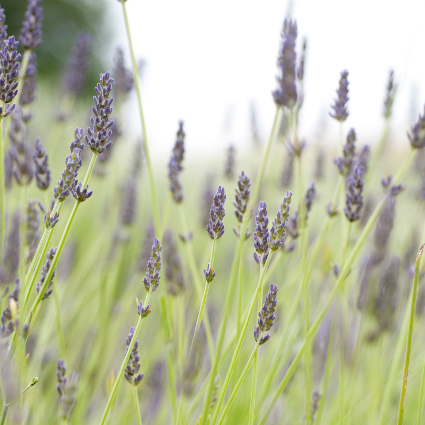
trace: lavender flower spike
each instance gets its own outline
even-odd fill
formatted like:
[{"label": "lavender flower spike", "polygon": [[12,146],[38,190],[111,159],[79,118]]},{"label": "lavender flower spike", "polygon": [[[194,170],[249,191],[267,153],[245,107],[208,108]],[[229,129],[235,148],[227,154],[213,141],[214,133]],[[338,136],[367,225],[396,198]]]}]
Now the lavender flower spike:
[{"label": "lavender flower spike", "polygon": [[255,341],[262,345],[270,339],[270,334],[262,335],[266,332],[270,330],[273,325],[273,322],[275,318],[274,311],[275,313],[277,302],[277,296],[278,289],[276,285],[270,284],[270,288],[263,305],[261,310],[258,314],[258,325],[254,331],[254,335]]},{"label": "lavender flower spike", "polygon": [[76,180],[76,184],[72,190],[71,191],[72,194],[75,199],[79,202],[83,202],[89,198],[90,198],[93,193],[93,191],[89,191],[89,185],[87,184],[85,188],[82,187],[83,183]]},{"label": "lavender flower spike", "polygon": [[[143,380],[144,374],[142,373],[138,373],[140,369],[140,357],[138,351],[139,341],[136,339],[133,345],[132,351],[125,369],[124,375],[126,379],[130,384],[134,384],[136,386]],[[126,341],[127,348],[126,349],[125,355],[127,354],[128,348],[134,336],[135,327],[131,327],[128,335]]]},{"label": "lavender flower spike", "polygon": [[23,22],[23,26],[20,37],[20,41],[25,50],[33,50],[41,43],[42,29],[41,31],[43,16],[43,9],[44,8],[40,7],[42,0],[28,0],[28,5],[27,10],[25,14],[25,21]]},{"label": "lavender flower spike", "polygon": [[[37,80],[37,58],[35,53],[31,52],[28,64],[23,81],[23,84],[21,88],[20,105],[26,106],[30,104],[35,100],[35,96]],[[25,121],[29,121],[31,114],[25,117]]]},{"label": "lavender flower spike", "polygon": [[50,184],[51,179],[48,161],[48,156],[46,152],[41,143],[39,138],[37,138],[36,141],[35,155],[33,157],[35,168],[35,173],[36,183],[38,187],[42,190],[47,190]]},{"label": "lavender flower spike", "polygon": [[0,51],[0,101],[8,104],[7,108],[4,110],[0,106],[0,117],[7,117],[14,109],[16,105],[9,105],[17,95],[18,80],[19,71],[20,67],[19,60],[22,56],[16,51],[19,44],[12,35],[6,40],[4,40],[3,47]]},{"label": "lavender flower spike", "polygon": [[394,81],[394,71],[390,70],[389,74],[388,83],[386,89],[386,95],[384,103],[384,115],[385,119],[389,119],[391,117],[392,113],[392,109],[397,89],[397,85]]},{"label": "lavender flower spike", "polygon": [[283,239],[285,235],[289,216],[292,193],[291,191],[287,191],[280,208],[277,213],[277,216],[273,222],[270,232],[269,242],[270,248],[272,252],[277,250],[283,246]]},{"label": "lavender flower spike", "polygon": [[[52,262],[57,250],[57,248],[52,248],[47,254],[46,259],[46,263],[43,267],[42,269],[42,273],[39,281],[36,286],[36,293],[38,294],[44,284],[46,277],[47,276]],[[50,281],[45,288],[45,292],[43,293],[42,300],[43,300],[49,297],[53,291],[52,287],[54,278],[55,276],[55,270],[54,270]]]},{"label": "lavender flower spike", "polygon": [[179,180],[179,174],[183,169],[182,164],[184,157],[185,150],[184,145],[185,133],[183,129],[183,121],[179,121],[179,128],[177,134],[176,133],[177,138],[172,152],[172,156],[169,163],[169,170],[168,174],[170,182],[170,188],[173,198],[176,203],[181,203],[183,200],[182,186]]},{"label": "lavender flower spike", "polygon": [[59,202],[63,202],[69,195],[74,187],[76,186],[77,182],[76,178],[79,170],[82,164],[81,155],[81,150],[77,148],[71,151],[71,152],[66,159],[66,165],[61,177],[54,189],[54,196]]},{"label": "lavender flower spike", "polygon": [[210,210],[210,216],[209,223],[206,228],[211,239],[219,239],[223,235],[225,230],[224,225],[222,221],[225,216],[224,204],[226,200],[225,188],[219,185],[216,195],[214,196],[213,203]]},{"label": "lavender flower spike", "polygon": [[123,50],[118,46],[115,53],[113,71],[116,81],[116,91],[119,96],[119,100],[124,101],[133,88],[134,86],[134,81],[132,73],[125,65],[124,54]]},{"label": "lavender flower spike", "polygon": [[411,128],[411,132],[407,134],[410,141],[410,143],[413,149],[422,149],[425,145],[425,106],[424,109],[424,114],[419,116],[417,123]]},{"label": "lavender flower spike", "polygon": [[6,17],[3,8],[0,8],[0,48],[2,47],[4,42],[7,38],[7,30],[8,26],[6,24],[5,26]]},{"label": "lavender flower spike", "polygon": [[280,53],[278,60],[278,66],[280,71],[280,75],[277,79],[279,86],[279,88],[273,92],[273,97],[277,106],[285,106],[290,109],[294,107],[297,101],[296,74],[296,54],[295,49],[297,34],[297,25],[295,21],[285,19],[282,34],[282,43]]},{"label": "lavender flower spike", "polygon": [[17,317],[17,311],[19,304],[20,282],[18,278],[15,283],[15,287],[13,292],[9,296],[7,305],[5,309],[2,313],[1,317],[0,336],[3,338],[5,338],[12,334],[15,329],[19,326],[19,321]]},{"label": "lavender flower spike", "polygon": [[[246,212],[250,197],[250,187],[251,185],[249,177],[243,171],[239,177],[235,191],[235,200],[233,204],[235,208],[234,212],[238,222],[240,227],[242,223],[244,215]],[[234,227],[233,230],[237,237],[241,236],[239,230]],[[246,236],[245,234],[246,240],[251,235],[247,230]]]},{"label": "lavender flower spike", "polygon": [[268,243],[269,239],[269,234],[268,225],[269,221],[267,215],[267,206],[266,202],[260,202],[259,208],[259,212],[255,219],[256,223],[256,226],[254,234],[254,247],[256,251],[253,255],[254,259],[258,265],[263,265],[265,264],[269,254],[269,247]]},{"label": "lavender flower spike", "polygon": [[77,373],[73,372],[70,375],[68,380],[65,376],[66,370],[64,360],[59,359],[57,363],[56,375],[59,383],[57,387],[58,393],[59,393],[58,402],[61,409],[61,415],[62,419],[68,421],[70,418],[76,403],[75,395],[76,395],[78,387],[78,381],[79,377]]},{"label": "lavender flower spike", "polygon": [[354,129],[352,128],[349,132],[347,136],[346,142],[343,148],[343,157],[334,158],[334,162],[338,168],[340,174],[346,177],[350,174],[352,167],[356,154],[356,144],[355,146],[356,138],[356,134]]},{"label": "lavender flower spike", "polygon": [[148,271],[143,281],[145,288],[147,292],[154,292],[157,288],[160,282],[161,277],[159,273],[161,269],[161,257],[162,247],[158,238],[154,238],[154,243],[152,247],[151,256],[149,260],[147,265]]},{"label": "lavender flower spike", "polygon": [[363,206],[363,196],[362,194],[364,182],[363,178],[364,172],[364,168],[361,166],[356,166],[353,173],[348,180],[348,186],[346,194],[346,207],[344,210],[346,216],[350,222],[357,221],[360,217],[361,210]]},{"label": "lavender flower spike", "polygon": [[101,153],[111,146],[113,142],[109,140],[112,134],[111,128],[114,122],[109,120],[109,118],[113,111],[112,105],[114,99],[110,96],[114,79],[110,77],[110,73],[106,72],[105,74],[100,74],[100,83],[98,83],[95,89],[97,94],[94,98],[95,105],[92,109],[95,116],[90,118],[93,127],[88,129],[88,136],[85,136],[85,141],[89,146],[93,153]]},{"label": "lavender flower spike", "polygon": [[348,116],[348,111],[346,105],[349,99],[348,96],[348,71],[345,70],[341,72],[341,76],[338,90],[337,91],[337,99],[335,99],[334,104],[330,107],[335,111],[332,113],[329,114],[337,120],[337,121],[342,122],[346,120]]}]

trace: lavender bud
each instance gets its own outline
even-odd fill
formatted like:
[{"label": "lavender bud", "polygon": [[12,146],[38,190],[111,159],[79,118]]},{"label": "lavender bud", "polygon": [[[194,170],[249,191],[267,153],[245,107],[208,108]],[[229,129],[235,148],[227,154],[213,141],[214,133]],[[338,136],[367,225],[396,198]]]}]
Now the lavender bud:
[{"label": "lavender bud", "polygon": [[268,241],[270,240],[268,227],[267,206],[266,202],[260,202],[259,208],[259,212],[255,219],[256,225],[254,236],[254,247],[256,251],[253,255],[254,259],[258,265],[263,265],[265,264],[269,254],[269,248]]},{"label": "lavender bud", "polygon": [[[19,44],[19,42],[12,36],[3,42],[3,48],[0,52],[0,100],[5,103],[8,104],[13,101],[17,94],[18,80],[19,71],[20,67],[19,60],[22,56],[16,51]],[[0,108],[0,115],[4,117],[8,116],[14,110],[15,106],[8,105],[6,109]]]},{"label": "lavender bud", "polygon": [[[35,96],[37,80],[37,58],[35,53],[31,52],[28,64],[23,81],[23,84],[21,88],[20,105],[26,106],[30,104],[35,100]],[[25,120],[27,122],[32,116],[28,116]]]},{"label": "lavender bud", "polygon": [[270,330],[273,325],[275,318],[274,311],[275,313],[277,302],[277,296],[278,289],[276,285],[270,284],[270,288],[263,305],[261,310],[258,314],[258,325],[254,331],[254,335],[255,341],[262,345],[270,339],[270,334],[262,335],[266,332]]},{"label": "lavender bud", "polygon": [[42,29],[41,31],[43,16],[43,8],[39,6],[43,0],[28,0],[28,5],[27,10],[25,14],[25,20],[23,23],[23,27],[21,30],[20,41],[25,50],[33,50],[41,43]]},{"label": "lavender bud", "polygon": [[210,209],[210,217],[209,222],[206,228],[211,239],[219,239],[224,233],[224,225],[222,221],[225,215],[224,204],[226,200],[225,190],[223,186],[219,186],[216,194],[213,199],[213,203]]},{"label": "lavender bud", "polygon": [[345,70],[341,72],[341,76],[339,84],[339,87],[337,91],[337,99],[334,100],[335,104],[330,107],[335,111],[329,114],[338,121],[342,122],[346,120],[348,116],[348,111],[346,105],[349,99],[348,96],[348,71]]},{"label": "lavender bud", "polygon": [[150,314],[151,310],[151,305],[147,305],[145,308],[143,305],[143,301],[140,301],[137,307],[138,313],[138,315],[140,315],[144,318],[148,316]]},{"label": "lavender bud", "polygon": [[70,375],[68,380],[65,376],[66,370],[64,360],[59,359],[57,363],[56,376],[57,374],[58,384],[57,388],[59,395],[58,400],[59,406],[61,410],[61,416],[63,420],[69,421],[76,403],[76,395],[78,387],[78,381],[79,377],[77,373],[73,372]]},{"label": "lavender bud", "polygon": [[9,26],[5,25],[6,17],[3,8],[0,8],[0,47],[3,46],[4,41],[7,39],[7,29],[8,27]]},{"label": "lavender bud", "polygon": [[292,193],[293,192],[287,191],[280,208],[277,213],[275,220],[273,221],[268,242],[270,246],[272,252],[278,249],[283,246],[283,239],[286,233],[286,229],[289,216]]},{"label": "lavender bud", "polygon": [[396,92],[397,90],[397,84],[394,83],[394,71],[390,69],[388,81],[386,89],[386,95],[384,103],[384,115],[385,119],[389,119],[391,117],[392,113],[392,109]]},{"label": "lavender bud", "polygon": [[355,147],[356,135],[355,131],[352,127],[347,136],[346,142],[343,148],[343,156],[334,159],[334,163],[335,163],[339,170],[340,174],[346,177],[350,174],[355,157],[356,153],[356,145]]},{"label": "lavender bud", "polygon": [[173,198],[176,203],[180,203],[183,199],[182,186],[179,180],[179,173],[183,170],[182,163],[184,156],[185,150],[184,145],[185,133],[183,129],[183,121],[179,121],[179,129],[177,133],[177,138],[172,152],[172,156],[169,163],[169,170],[168,174],[170,182],[170,188]]},{"label": "lavender bud", "polygon": [[316,195],[315,186],[315,182],[312,182],[310,186],[309,186],[307,190],[304,198],[305,208],[305,213],[306,215],[305,218],[307,222],[309,211],[310,213],[312,206],[314,198],[315,200]]},{"label": "lavender bud", "polygon": [[85,84],[89,68],[89,64],[91,53],[92,38],[90,34],[86,33],[79,33],[77,35],[64,77],[63,85],[67,93],[76,97],[80,95],[84,89]]},{"label": "lavender bud", "polygon": [[164,235],[164,250],[163,255],[165,266],[166,289],[169,294],[173,296],[177,296],[183,292],[185,288],[185,283],[183,273],[183,269],[181,259],[178,253],[176,244],[175,239],[171,230],[167,230]]},{"label": "lavender bud", "polygon": [[70,194],[72,190],[76,186],[77,182],[76,178],[79,170],[82,164],[81,155],[81,150],[75,147],[68,156],[65,161],[66,165],[61,177],[54,189],[54,196],[59,202],[63,202]]},{"label": "lavender bud", "polygon": [[295,21],[285,19],[283,28],[281,49],[278,60],[278,67],[280,72],[280,76],[277,79],[279,87],[273,93],[274,100],[277,106],[285,106],[290,109],[294,107],[297,101],[296,74],[296,54],[295,49],[297,34],[297,25]]},{"label": "lavender bud", "polygon": [[331,201],[327,206],[326,208],[327,214],[330,216],[328,217],[333,217],[337,215],[339,213],[337,205],[333,205]]},{"label": "lavender bud", "polygon": [[117,47],[115,54],[114,60],[113,73],[115,76],[115,85],[116,91],[121,100],[124,101],[133,88],[134,86],[134,81],[132,73],[129,69],[126,68],[125,63],[123,50],[119,47]]},{"label": "lavender bud", "polygon": [[74,132],[75,138],[71,143],[70,146],[70,150],[71,152],[75,150],[75,149],[79,149],[80,151],[84,151],[85,147],[85,146],[82,140],[83,136],[84,133],[82,128],[80,129],[77,127]]},{"label": "lavender bud", "polygon": [[83,188],[83,183],[76,180],[76,184],[71,191],[72,194],[75,199],[79,202],[83,202],[89,198],[90,198],[93,193],[93,191],[88,191],[89,187],[88,183],[84,189]]},{"label": "lavender bud", "polygon": [[59,216],[58,212],[54,212],[56,213],[52,216],[52,210],[50,210],[45,214],[44,219],[46,229],[52,229],[57,224],[59,220]]},{"label": "lavender bud", "polygon": [[234,178],[234,174],[235,154],[235,147],[232,145],[230,145],[227,150],[227,153],[225,165],[225,171],[224,173],[226,178],[230,180]]},{"label": "lavender bud", "polygon": [[348,187],[346,193],[346,207],[344,210],[346,216],[350,222],[357,221],[360,217],[361,210],[364,204],[362,195],[364,182],[363,178],[364,172],[364,168],[360,166],[355,166],[353,173],[349,177],[347,183]]},{"label": "lavender bud", "polygon": [[[139,372],[140,368],[140,357],[138,351],[139,341],[136,339],[133,346],[128,362],[125,369],[124,375],[126,379],[130,384],[134,384],[136,386],[143,380],[144,374]],[[126,341],[126,346],[127,346],[125,354],[126,355],[129,347],[134,336],[135,327],[131,327],[128,335]]]},{"label": "lavender bud", "polygon": [[[58,248],[52,248],[47,254],[46,259],[46,263],[43,267],[40,279],[36,286],[36,293],[38,294],[43,286],[47,275],[49,271],[52,262]],[[50,282],[44,287],[45,292],[43,293],[42,300],[43,300],[49,297],[53,291],[52,287],[55,274],[55,269],[52,274]]]},{"label": "lavender bud", "polygon": [[143,281],[147,292],[154,292],[157,288],[160,282],[161,277],[159,273],[161,269],[161,257],[162,247],[159,241],[156,237],[152,246],[151,256],[147,264],[147,270],[146,276]]},{"label": "lavender bud", "polygon": [[35,173],[36,183],[38,187],[42,190],[47,190],[50,184],[51,179],[49,166],[48,161],[48,156],[46,151],[43,147],[41,143],[39,138],[36,138],[36,144],[35,153],[33,157],[35,168]]},{"label": "lavender bud", "polygon": [[[242,225],[244,215],[246,211],[249,201],[251,192],[249,191],[251,185],[249,177],[243,171],[239,177],[237,184],[238,187],[235,189],[236,195],[233,204],[235,208],[234,212],[238,222]],[[234,231],[237,237],[239,237],[240,233],[238,229],[234,228]],[[251,234],[247,231],[245,238],[247,239]]]},{"label": "lavender bud", "polygon": [[208,263],[207,268],[204,269],[204,276],[207,282],[209,283],[214,279],[216,274],[214,270],[214,267],[210,268],[210,263]]},{"label": "lavender bud", "polygon": [[20,288],[20,282],[18,278],[15,283],[14,291],[10,294],[8,298],[8,302],[6,307],[2,313],[1,318],[0,336],[3,338],[6,338],[14,332],[14,330],[18,328],[19,324],[18,315]]},{"label": "lavender bud", "polygon": [[95,116],[89,117],[93,127],[87,129],[88,135],[84,137],[86,142],[94,153],[101,153],[111,146],[113,142],[109,140],[112,134],[111,126],[113,125],[113,121],[108,121],[113,111],[112,104],[114,99],[109,97],[112,89],[113,78],[110,78],[110,73],[106,72],[105,74],[100,74],[100,81],[95,88],[98,97],[93,97],[95,105],[92,110]]},{"label": "lavender bud", "polygon": [[[417,149],[422,149],[425,145],[425,113],[424,111],[424,115],[419,115],[418,121],[416,123],[411,129],[411,133],[408,132],[408,137],[410,141],[412,148]],[[425,106],[424,109],[425,110]]]}]

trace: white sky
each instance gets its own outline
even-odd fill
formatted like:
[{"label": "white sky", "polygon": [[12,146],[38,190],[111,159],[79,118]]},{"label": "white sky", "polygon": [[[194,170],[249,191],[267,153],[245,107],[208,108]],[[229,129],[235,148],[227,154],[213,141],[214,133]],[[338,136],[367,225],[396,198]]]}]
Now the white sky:
[{"label": "white sky", "polygon": [[[185,120],[187,150],[193,154],[224,149],[231,141],[241,148],[250,143],[249,102],[256,101],[261,138],[266,139],[270,130],[275,108],[270,92],[275,89],[276,63],[282,25],[288,7],[287,1],[217,0],[210,2],[190,0],[158,1],[127,0],[136,55],[148,61],[142,86],[149,141],[155,152],[168,155],[175,138],[179,118]],[[425,2],[418,0],[359,0],[355,1],[333,0],[300,0],[295,2],[292,15],[297,20],[300,46],[302,36],[307,36],[308,46],[305,79],[305,101],[302,112],[300,133],[310,144],[314,142],[321,117],[326,116],[338,85],[340,70],[349,69],[350,94],[348,127],[355,127],[361,142],[370,143],[378,137],[382,124],[382,105],[389,68],[394,68],[400,86],[395,107],[394,133],[403,141],[410,122],[412,100],[414,97],[416,115],[423,110],[424,97],[425,57],[424,53],[425,27],[423,21],[425,14]],[[118,38],[123,46],[127,47],[120,5],[116,0],[110,0],[112,11],[118,24]],[[337,136],[337,124],[330,117],[325,119],[330,142]],[[230,131],[225,131],[225,120],[230,124]]]}]

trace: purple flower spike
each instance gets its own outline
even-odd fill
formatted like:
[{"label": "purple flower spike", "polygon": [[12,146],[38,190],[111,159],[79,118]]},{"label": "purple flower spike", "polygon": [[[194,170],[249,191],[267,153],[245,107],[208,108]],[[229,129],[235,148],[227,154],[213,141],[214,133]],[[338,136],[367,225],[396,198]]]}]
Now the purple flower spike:
[{"label": "purple flower spike", "polygon": [[[125,369],[124,375],[126,379],[130,384],[134,384],[136,386],[143,380],[144,374],[139,372],[140,368],[140,357],[138,351],[139,341],[135,340],[128,362]],[[128,348],[134,336],[135,327],[131,327],[128,336],[126,340],[126,346],[127,346],[125,354],[127,354]]]},{"label": "purple flower spike", "polygon": [[338,121],[342,122],[346,120],[348,116],[348,111],[346,105],[349,99],[348,94],[349,90],[348,89],[348,71],[344,70],[341,74],[341,76],[338,90],[337,91],[337,99],[335,99],[334,104],[330,107],[335,111],[329,114]]},{"label": "purple flower spike", "polygon": [[4,39],[3,47],[0,51],[0,101],[8,104],[4,110],[0,106],[0,115],[4,117],[8,116],[14,109],[15,105],[9,105],[17,95],[18,91],[17,89],[18,85],[18,78],[20,66],[19,61],[21,57],[17,50],[19,42],[12,36],[5,40]]},{"label": "purple flower spike", "polygon": [[425,106],[424,108],[424,114],[419,116],[418,120],[412,128],[410,133],[408,133],[408,137],[410,141],[410,143],[413,149],[422,149],[425,145]]},{"label": "purple flower spike", "polygon": [[170,182],[170,188],[173,198],[176,203],[180,203],[183,201],[183,197],[182,186],[179,180],[179,175],[183,169],[182,164],[184,157],[185,149],[184,147],[185,133],[183,129],[183,121],[179,121],[179,128],[177,134],[176,133],[177,138],[172,152],[172,156],[169,163],[169,170],[168,174]]},{"label": "purple flower spike", "polygon": [[263,265],[265,264],[269,254],[269,247],[268,243],[269,239],[269,233],[268,226],[269,220],[267,216],[267,206],[266,202],[260,202],[259,208],[259,212],[255,219],[256,225],[254,236],[254,247],[256,251],[253,255],[254,259],[258,265]]},{"label": "purple flower spike", "polygon": [[360,214],[364,203],[363,200],[363,195],[362,195],[364,183],[363,177],[364,173],[364,168],[361,166],[355,166],[353,173],[349,177],[347,183],[348,187],[346,193],[346,207],[344,210],[346,216],[350,222],[352,222],[360,219]]},{"label": "purple flower spike", "polygon": [[38,187],[42,190],[47,190],[50,184],[51,179],[48,161],[48,156],[46,151],[43,147],[41,143],[39,138],[36,138],[36,144],[35,153],[33,157],[35,168],[35,173],[36,183]]},{"label": "purple flower spike", "polygon": [[20,41],[25,50],[33,50],[41,43],[42,29],[41,31],[43,16],[43,9],[44,8],[40,7],[42,0],[29,0],[27,10],[25,14],[25,20],[23,23],[23,27],[21,30]]},{"label": "purple flower spike", "polygon": [[211,239],[219,239],[223,235],[225,230],[224,225],[222,221],[225,215],[224,204],[226,200],[225,188],[219,185],[216,195],[214,196],[213,203],[210,210],[210,217],[209,222],[206,228]]},{"label": "purple flower spike", "polygon": [[160,282],[161,277],[159,273],[161,269],[161,257],[162,247],[158,238],[154,238],[154,243],[152,247],[151,256],[149,260],[147,265],[148,271],[143,281],[145,288],[147,292],[154,292],[157,288]]},{"label": "purple flower spike", "polygon": [[275,318],[274,311],[275,313],[277,302],[277,296],[278,289],[276,285],[270,284],[270,288],[263,305],[261,310],[258,314],[258,325],[254,331],[254,335],[255,341],[262,345],[270,339],[270,334],[262,335],[266,332],[270,330],[273,325]]}]

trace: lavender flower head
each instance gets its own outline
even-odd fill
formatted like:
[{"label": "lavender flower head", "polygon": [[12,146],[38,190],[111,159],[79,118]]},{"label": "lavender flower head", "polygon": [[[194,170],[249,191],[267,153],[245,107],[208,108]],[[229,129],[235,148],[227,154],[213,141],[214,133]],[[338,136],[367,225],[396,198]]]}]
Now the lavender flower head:
[{"label": "lavender flower head", "polygon": [[76,403],[75,395],[76,395],[78,387],[78,381],[79,377],[77,373],[71,372],[68,380],[65,376],[66,370],[64,360],[59,359],[57,363],[56,376],[57,374],[58,384],[57,389],[59,394],[58,401],[61,411],[61,416],[64,420],[68,421],[71,416]]},{"label": "lavender flower head", "polygon": [[115,78],[116,82],[115,83],[116,91],[121,100],[124,101],[133,88],[134,86],[134,81],[132,73],[129,69],[126,68],[125,63],[124,54],[123,50],[118,46],[115,53],[113,71]]},{"label": "lavender flower head", "polygon": [[297,101],[296,74],[296,54],[295,49],[297,34],[297,25],[295,21],[285,19],[282,34],[282,41],[280,53],[278,60],[278,66],[280,71],[280,75],[277,79],[279,87],[273,93],[273,98],[277,106],[285,106],[291,109],[294,107]]},{"label": "lavender flower head", "polygon": [[410,143],[413,149],[422,149],[425,145],[425,106],[424,108],[424,114],[419,116],[418,120],[411,129],[411,130],[410,134],[408,131],[408,137],[410,141]]},{"label": "lavender flower head", "polygon": [[283,246],[283,239],[286,233],[286,229],[289,217],[291,199],[292,195],[292,191],[287,191],[276,217],[272,224],[268,243],[269,243],[271,251],[273,252],[277,250]]},{"label": "lavender flower head", "polygon": [[27,259],[28,262],[32,260],[33,255],[34,255],[37,248],[39,237],[39,211],[37,205],[37,200],[30,200],[27,205],[27,233],[26,238],[29,251]]},{"label": "lavender flower head", "polygon": [[88,128],[88,136],[85,136],[85,141],[93,152],[98,154],[104,152],[107,148],[111,146],[113,142],[109,140],[112,134],[111,128],[114,121],[110,121],[109,118],[113,111],[112,104],[114,99],[110,96],[114,79],[109,77],[111,73],[107,72],[104,74],[100,74],[100,83],[98,83],[95,89],[97,96],[94,97],[95,106],[91,107],[95,116],[89,118],[94,128]]},{"label": "lavender flower head", "polygon": [[[124,375],[126,379],[130,384],[134,384],[136,386],[143,380],[144,374],[142,373],[138,373],[140,369],[140,357],[138,351],[139,341],[136,339],[133,346],[128,362],[125,369]],[[135,328],[131,327],[128,335],[126,341],[127,348],[125,354],[126,355],[129,347],[134,335]]]},{"label": "lavender flower head", "polygon": [[134,177],[130,177],[124,185],[121,192],[122,194],[120,206],[120,221],[123,226],[131,226],[135,220],[136,214],[136,207],[137,203],[136,199],[137,193],[137,182]]},{"label": "lavender flower head", "polygon": [[14,110],[15,105],[10,106],[10,104],[16,96],[18,92],[17,88],[18,86],[18,78],[20,66],[19,62],[21,55],[16,51],[19,44],[19,42],[12,36],[3,42],[3,47],[0,51],[0,101],[8,104],[6,109],[4,110],[0,106],[0,117],[6,117]]},{"label": "lavender flower head", "polygon": [[50,171],[48,161],[48,156],[46,151],[43,147],[41,143],[39,138],[36,138],[36,144],[35,153],[33,157],[35,168],[35,173],[36,183],[38,187],[42,190],[47,190],[50,184],[51,180]]},{"label": "lavender flower head", "polygon": [[352,222],[360,219],[360,214],[364,203],[362,194],[363,190],[364,182],[363,178],[364,174],[364,168],[361,166],[355,166],[353,173],[349,177],[347,183],[348,187],[346,193],[346,206],[344,210],[346,216],[350,222]]},{"label": "lavender flower head", "polygon": [[81,154],[82,150],[78,148],[74,148],[71,152],[66,159],[66,163],[65,168],[62,174],[61,178],[54,189],[54,196],[59,202],[63,202],[69,195],[74,188],[76,186],[77,182],[76,178],[79,170],[82,164]]},{"label": "lavender flower head", "polygon": [[346,105],[349,99],[348,96],[348,71],[344,70],[341,74],[339,85],[337,92],[337,99],[334,100],[335,104],[330,107],[335,111],[332,113],[329,114],[338,121],[342,122],[346,120],[348,116],[348,111]]},{"label": "lavender flower head", "polygon": [[79,33],[77,35],[64,77],[63,85],[67,93],[72,96],[76,97],[81,94],[84,88],[87,76],[91,54],[92,36],[87,33]]},{"label": "lavender flower head", "polygon": [[43,300],[49,297],[53,291],[52,287],[56,269],[53,272],[50,280],[46,286],[45,281],[51,266],[53,260],[57,250],[57,248],[52,248],[47,254],[46,259],[46,263],[43,267],[40,279],[36,286],[36,293],[38,294],[44,285],[45,292],[43,293],[42,300]]},{"label": "lavender flower head", "polygon": [[254,335],[255,341],[262,345],[270,339],[270,334],[262,335],[266,332],[270,330],[273,325],[273,322],[275,318],[274,311],[275,313],[277,302],[277,296],[278,289],[276,285],[270,284],[270,288],[263,305],[261,310],[258,314],[258,325],[254,331]]},{"label": "lavender flower head", "polygon": [[225,230],[224,225],[222,221],[225,216],[224,204],[226,200],[225,190],[223,186],[219,186],[216,195],[214,196],[213,203],[210,210],[210,217],[209,222],[206,228],[211,239],[219,239],[223,235]]},{"label": "lavender flower head", "polygon": [[[37,80],[37,58],[35,53],[31,52],[28,64],[23,81],[23,84],[21,88],[20,105],[26,106],[30,104],[35,100],[35,96]],[[26,119],[27,122],[31,116],[30,114]]]},{"label": "lavender flower head", "polygon": [[[250,189],[251,183],[249,178],[243,171],[239,177],[235,191],[235,200],[233,204],[235,208],[234,212],[240,227],[241,227],[243,220],[244,215],[246,212],[250,197]],[[241,236],[240,235],[240,231],[234,227],[233,230],[237,237]],[[246,236],[245,234],[246,239],[251,235],[247,230]]]},{"label": "lavender flower head", "polygon": [[1,316],[1,320],[0,335],[2,338],[6,338],[13,333],[14,330],[19,326],[19,322],[17,313],[19,305],[20,283],[18,278],[15,283],[15,287],[13,292],[9,296],[7,305]]},{"label": "lavender flower head", "polygon": [[234,175],[235,155],[235,147],[232,145],[230,145],[227,150],[227,153],[225,165],[225,171],[224,173],[226,178],[230,180],[233,179]]},{"label": "lavender flower head", "polygon": [[173,198],[176,203],[181,203],[183,199],[182,186],[179,180],[179,174],[183,169],[182,164],[184,157],[185,150],[184,145],[185,133],[183,129],[183,121],[180,121],[178,131],[176,135],[177,139],[174,146],[169,164],[169,170],[168,174],[170,182],[170,188]]},{"label": "lavender flower head", "polygon": [[28,0],[28,6],[25,15],[25,20],[23,23],[23,27],[20,34],[20,41],[25,50],[33,50],[41,43],[42,29],[41,31],[43,16],[43,9],[44,8],[40,7],[42,0]]},{"label": "lavender flower head", "polygon": [[267,206],[266,202],[260,202],[259,208],[259,212],[255,219],[256,225],[254,236],[254,247],[256,251],[253,255],[254,259],[258,265],[263,265],[266,263],[270,250],[268,243],[269,241],[269,234],[268,225],[269,221],[267,215]]},{"label": "lavender flower head", "polygon": [[164,247],[165,245],[164,254],[165,271],[166,283],[166,289],[169,294],[173,296],[177,296],[183,292],[185,288],[185,282],[183,273],[183,269],[181,259],[178,253],[177,246],[175,239],[171,230],[167,230],[164,234]]},{"label": "lavender flower head", "polygon": [[143,281],[145,288],[147,292],[154,292],[157,288],[160,282],[161,277],[159,273],[161,269],[161,257],[162,247],[158,238],[155,238],[152,247],[151,256],[148,262],[147,266],[148,270],[146,276]]},{"label": "lavender flower head", "polygon": [[356,154],[356,144],[355,146],[356,138],[356,134],[354,129],[352,128],[349,132],[347,136],[346,142],[343,147],[343,156],[334,159],[334,162],[338,168],[340,174],[346,177],[350,174]]},{"label": "lavender flower head", "polygon": [[7,38],[7,30],[8,26],[6,24],[5,26],[6,17],[3,8],[0,8],[0,49],[3,45],[3,43]]},{"label": "lavender flower head", "polygon": [[384,103],[384,115],[385,119],[389,119],[391,117],[392,113],[392,109],[397,89],[397,84],[395,84],[394,79],[394,71],[390,70],[389,74],[388,83],[386,89],[386,95]]},{"label": "lavender flower head", "polygon": [[213,281],[216,275],[216,273],[214,269],[214,267],[210,267],[210,263],[208,263],[207,268],[204,268],[204,276],[206,280],[209,283]]},{"label": "lavender flower head", "polygon": [[93,191],[89,191],[89,187],[88,183],[83,189],[83,183],[76,180],[76,183],[71,192],[74,198],[79,202],[83,202],[89,198],[90,198],[93,193]]}]

